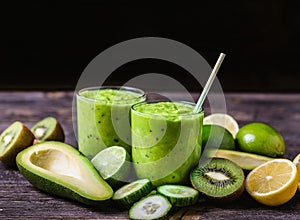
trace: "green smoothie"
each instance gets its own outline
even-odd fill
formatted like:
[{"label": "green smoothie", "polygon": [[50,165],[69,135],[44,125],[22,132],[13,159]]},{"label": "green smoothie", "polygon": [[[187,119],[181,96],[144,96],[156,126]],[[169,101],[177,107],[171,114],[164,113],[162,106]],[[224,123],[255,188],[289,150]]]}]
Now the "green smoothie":
[{"label": "green smoothie", "polygon": [[195,114],[193,110],[195,106],[193,103],[181,102],[163,102],[145,103],[146,102],[133,105],[131,112],[132,138],[132,158],[138,178],[147,178],[151,180],[155,186],[168,183],[175,184],[187,184],[189,181],[189,174],[192,168],[196,166],[199,161],[201,153],[203,115],[203,112]]},{"label": "green smoothie", "polygon": [[96,88],[88,88],[79,91],[77,95],[77,123],[78,143],[78,147],[81,152],[90,159],[94,157],[98,152],[107,147],[116,145],[123,146],[130,154],[131,150],[131,141],[130,116],[130,109],[133,104],[144,101],[145,99],[145,95],[143,91],[134,88],[126,87],[100,87]]}]

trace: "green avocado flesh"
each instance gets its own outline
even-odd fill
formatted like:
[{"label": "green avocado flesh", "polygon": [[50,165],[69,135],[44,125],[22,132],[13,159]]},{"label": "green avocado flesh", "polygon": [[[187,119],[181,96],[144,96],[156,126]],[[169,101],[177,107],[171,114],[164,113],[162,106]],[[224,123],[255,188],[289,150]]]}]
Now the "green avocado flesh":
[{"label": "green avocado flesh", "polygon": [[18,154],[16,159],[17,165],[22,175],[32,184],[39,189],[48,193],[67,198],[73,199],[86,204],[94,204],[97,202],[106,200],[112,197],[113,193],[112,189],[102,178],[93,166],[90,161],[77,150],[71,146],[60,142],[51,141],[34,145],[26,149]]}]

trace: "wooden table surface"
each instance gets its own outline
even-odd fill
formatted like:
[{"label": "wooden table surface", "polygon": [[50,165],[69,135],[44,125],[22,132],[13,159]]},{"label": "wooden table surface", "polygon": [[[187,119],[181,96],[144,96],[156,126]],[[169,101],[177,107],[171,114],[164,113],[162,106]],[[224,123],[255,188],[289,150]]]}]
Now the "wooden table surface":
[{"label": "wooden table surface", "polygon": [[[21,175],[18,171],[8,168],[0,163],[0,219],[19,218],[58,218],[81,219],[85,218],[94,219],[128,219],[128,215],[127,211],[120,211],[111,205],[95,209],[78,203],[49,195],[40,191],[35,188],[25,179]],[[235,117],[240,126],[253,121],[258,121],[268,123],[280,131],[285,140],[286,146],[285,158],[293,159],[300,151],[300,94],[238,94],[225,94],[227,107],[227,112]],[[8,125],[17,120],[24,122],[29,127],[46,116],[54,116],[60,121],[65,131],[67,143],[76,146],[76,139],[74,135],[72,123],[72,106],[73,92],[0,92],[0,131],[2,132]],[[292,200],[286,204],[279,207],[270,207],[264,206],[256,202],[245,192],[240,199],[230,204],[222,205],[211,205],[202,200],[192,207],[184,208],[171,212],[168,218],[173,219],[300,219],[300,192],[296,193]],[[170,94],[168,95],[180,98],[180,94]],[[205,109],[209,113],[209,107],[206,102]]]}]

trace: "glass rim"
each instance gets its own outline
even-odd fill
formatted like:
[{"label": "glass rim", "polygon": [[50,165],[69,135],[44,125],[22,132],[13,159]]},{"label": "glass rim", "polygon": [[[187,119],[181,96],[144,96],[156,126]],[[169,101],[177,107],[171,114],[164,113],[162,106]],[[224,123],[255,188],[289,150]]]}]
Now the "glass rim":
[{"label": "glass rim", "polygon": [[[146,116],[150,116],[169,117],[164,115],[153,113],[147,113],[141,112],[135,109],[136,106],[142,105],[155,103],[162,102],[174,102],[186,104],[190,105],[195,107],[196,105],[197,104],[192,102],[180,100],[169,101],[167,100],[148,100],[150,101],[145,100],[145,101],[134,104],[131,106],[131,110],[139,114],[139,115]],[[188,113],[176,115],[168,115],[171,117],[185,117],[196,116],[204,113],[204,109],[202,108],[201,107],[201,111],[196,113],[192,112],[193,113]]]},{"label": "glass rim", "polygon": [[[80,89],[76,91],[76,96],[83,100],[93,102],[100,103],[104,103],[103,101],[92,98],[89,98],[82,96],[82,93],[86,91],[102,90],[109,89],[125,91],[127,91],[141,95],[134,98],[132,98],[121,100],[117,100],[110,104],[122,104],[123,101],[127,101],[140,99],[141,98],[146,97],[146,93],[142,90],[138,88],[126,86],[93,86],[91,87],[87,87]],[[107,104],[106,102],[105,104]]]}]

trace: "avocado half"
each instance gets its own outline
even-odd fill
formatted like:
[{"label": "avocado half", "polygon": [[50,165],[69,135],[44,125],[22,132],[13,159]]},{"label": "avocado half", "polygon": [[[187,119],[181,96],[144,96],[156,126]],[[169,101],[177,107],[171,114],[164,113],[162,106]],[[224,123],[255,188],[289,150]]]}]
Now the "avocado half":
[{"label": "avocado half", "polygon": [[33,185],[39,189],[54,195],[75,200],[90,205],[94,205],[98,203],[111,198],[113,194],[112,188],[105,182],[89,160],[73,147],[65,143],[53,141],[49,141],[48,142],[44,142],[32,146],[20,152],[17,156],[16,160],[18,168],[23,176]]}]

